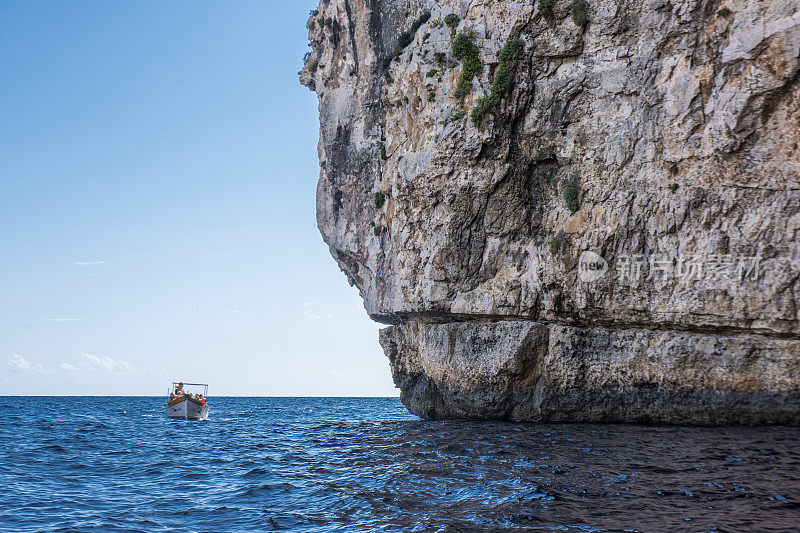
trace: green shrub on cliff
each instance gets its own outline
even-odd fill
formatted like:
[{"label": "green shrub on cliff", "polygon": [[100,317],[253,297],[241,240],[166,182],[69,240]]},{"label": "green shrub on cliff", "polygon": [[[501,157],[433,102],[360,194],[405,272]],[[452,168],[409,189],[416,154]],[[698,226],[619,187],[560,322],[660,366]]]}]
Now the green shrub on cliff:
[{"label": "green shrub on cliff", "polygon": [[483,70],[483,63],[479,56],[480,50],[476,44],[472,41],[472,35],[462,32],[453,40],[452,49],[455,58],[462,61],[462,72],[458,80],[456,90],[454,95],[457,101],[463,104],[464,99],[471,91],[473,87],[472,80],[477,75]]},{"label": "green shrub on cliff", "polygon": [[456,15],[451,13],[445,17],[444,21],[447,26],[451,28],[451,37],[455,36],[456,29],[460,21],[459,17]]},{"label": "green shrub on cliff", "polygon": [[454,112],[453,112],[449,118],[445,121],[445,124],[448,124],[461,121],[464,117],[466,115],[466,111],[462,110],[458,110]]},{"label": "green shrub on cliff", "polygon": [[412,23],[411,28],[402,32],[398,38],[398,46],[383,59],[381,64],[384,71],[388,71],[391,62],[401,54],[405,48],[413,42],[413,38],[419,28],[430,19],[431,13],[426,11]]},{"label": "green shrub on cliff", "polygon": [[453,40],[452,47],[452,51],[456,59],[463,60],[472,57],[476,57],[479,53],[479,49],[472,40],[473,35],[470,33],[462,32]]},{"label": "green shrub on cliff", "polygon": [[308,63],[307,68],[308,72],[312,75],[314,75],[318,67],[318,61],[317,59],[313,59]]},{"label": "green shrub on cliff", "polygon": [[487,97],[481,97],[477,99],[470,113],[470,119],[474,126],[478,127],[480,124],[485,113],[489,110],[488,99]]},{"label": "green shrub on cliff", "polygon": [[413,33],[409,30],[405,30],[407,31],[402,32],[398,40],[398,44],[401,50],[405,48],[411,44],[413,37]]},{"label": "green shrub on cliff", "polygon": [[412,23],[411,28],[401,33],[398,40],[400,51],[412,43],[414,36],[421,26],[430,19],[431,13],[426,11]]},{"label": "green shrub on cliff", "polygon": [[573,214],[579,210],[579,176],[576,172],[571,180],[565,181],[563,195],[565,202],[568,208]]},{"label": "green shrub on cliff", "polygon": [[549,250],[551,255],[556,255],[561,249],[565,242],[565,238],[563,230],[560,230],[555,236],[550,239],[549,244]]},{"label": "green shrub on cliff", "polygon": [[514,39],[507,42],[499,52],[498,57],[499,62],[497,67],[495,73],[489,96],[478,99],[470,114],[472,123],[478,128],[486,112],[490,111],[499,104],[503,94],[510,88],[512,80],[512,70],[519,51],[523,47],[524,43],[521,39]]},{"label": "green shrub on cliff", "polygon": [[589,20],[589,5],[587,0],[572,0],[570,4],[570,12],[572,20],[581,30]]},{"label": "green shrub on cliff", "polygon": [[411,27],[411,32],[416,33],[418,29],[430,19],[431,15],[430,11],[426,11],[419,17],[414,21]]},{"label": "green shrub on cliff", "polygon": [[374,197],[375,207],[379,209],[384,205],[386,198],[386,196],[383,192],[379,191],[374,194]]},{"label": "green shrub on cliff", "polygon": [[550,19],[553,15],[554,0],[539,0],[537,5],[537,9],[542,16],[547,19]]}]

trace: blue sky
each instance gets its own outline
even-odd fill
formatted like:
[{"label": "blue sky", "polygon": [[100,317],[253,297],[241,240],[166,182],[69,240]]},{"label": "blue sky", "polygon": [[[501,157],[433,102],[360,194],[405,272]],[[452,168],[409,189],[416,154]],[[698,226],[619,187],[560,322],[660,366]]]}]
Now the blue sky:
[{"label": "blue sky", "polygon": [[368,320],[357,293],[339,271],[316,230],[314,198],[318,167],[316,152],[318,126],[316,97],[296,80],[307,47],[306,20],[315,3],[253,1],[63,2],[6,0],[0,4],[0,238],[0,394],[163,394],[172,380],[209,381],[212,395],[395,395],[386,360],[377,344],[378,325]]}]

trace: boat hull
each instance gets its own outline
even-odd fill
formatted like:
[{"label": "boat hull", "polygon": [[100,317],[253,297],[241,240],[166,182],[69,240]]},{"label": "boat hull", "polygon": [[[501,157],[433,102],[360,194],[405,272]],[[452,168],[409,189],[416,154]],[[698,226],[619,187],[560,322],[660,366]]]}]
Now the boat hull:
[{"label": "boat hull", "polygon": [[210,409],[208,405],[186,398],[184,398],[176,402],[170,402],[166,407],[166,415],[170,418],[178,418],[198,420],[207,420]]}]

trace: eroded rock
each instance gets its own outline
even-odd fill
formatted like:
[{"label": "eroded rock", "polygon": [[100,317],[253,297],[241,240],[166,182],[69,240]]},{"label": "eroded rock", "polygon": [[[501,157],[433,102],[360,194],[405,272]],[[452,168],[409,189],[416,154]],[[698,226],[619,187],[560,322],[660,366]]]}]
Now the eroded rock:
[{"label": "eroded rock", "polygon": [[[588,24],[580,29],[569,16],[568,2],[556,2],[552,17],[544,18],[530,2],[328,1],[308,21],[314,50],[300,79],[320,97],[320,177],[317,194],[317,220],[323,238],[374,319],[395,325],[381,337],[404,401],[411,411],[426,417],[508,418],[518,420],[613,420],[712,423],[797,422],[800,265],[800,8],[799,1],[719,4],[591,1]],[[452,51],[453,35],[470,35],[484,64],[462,104],[454,97],[463,67]],[[507,64],[511,81],[478,123],[469,119],[473,108],[492,94],[505,43],[521,38],[520,53]],[[610,264],[608,275],[591,282],[580,281],[578,257],[589,249]],[[620,275],[626,259],[639,257],[647,272],[633,281]],[[758,257],[758,273],[736,271],[743,259]],[[649,275],[661,259],[671,261],[673,274]],[[704,272],[678,272],[692,258],[702,261]],[[400,36],[427,12],[431,14],[408,39]],[[443,22],[451,13],[460,19],[454,28]],[[376,191],[387,195],[380,207],[375,201]]]}]

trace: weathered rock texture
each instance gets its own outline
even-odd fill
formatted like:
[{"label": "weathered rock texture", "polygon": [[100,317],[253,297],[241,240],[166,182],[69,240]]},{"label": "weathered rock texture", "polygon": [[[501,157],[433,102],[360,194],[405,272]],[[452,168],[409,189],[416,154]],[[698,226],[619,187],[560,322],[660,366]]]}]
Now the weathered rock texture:
[{"label": "weathered rock texture", "polygon": [[[380,335],[404,404],[414,413],[427,418],[464,417],[527,420],[595,420],[703,423],[800,423],[800,0],[728,1],[588,0],[588,23],[580,28],[571,17],[569,0],[555,0],[551,16],[543,17],[536,3],[521,1],[328,0],[308,22],[313,49],[300,80],[319,95],[321,173],[317,194],[317,224],[335,259],[361,293],[370,317],[392,325]],[[616,275],[624,257],[634,254],[655,258],[703,257],[705,276],[643,276],[633,283]],[[463,66],[453,55],[453,38],[468,34],[484,65],[462,105],[454,95]],[[583,282],[578,278],[578,257],[583,250],[595,251],[611,263],[611,272],[596,282]],[[507,68],[511,79],[496,105],[474,124],[469,111],[490,92],[497,73]],[[711,263],[759,255],[758,276],[715,274]],[[425,12],[431,14],[391,62],[402,35]],[[499,50],[520,38],[518,53],[500,67]],[[570,183],[577,183],[577,205],[569,205]],[[442,22],[449,13],[460,18],[455,29]]]}]

